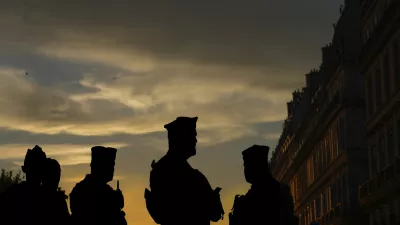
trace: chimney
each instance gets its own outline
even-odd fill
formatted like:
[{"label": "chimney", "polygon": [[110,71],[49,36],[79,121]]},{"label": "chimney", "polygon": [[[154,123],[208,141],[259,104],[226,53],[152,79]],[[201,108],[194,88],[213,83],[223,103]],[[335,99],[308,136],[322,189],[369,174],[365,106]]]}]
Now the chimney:
[{"label": "chimney", "polygon": [[289,102],[287,102],[287,108],[288,116],[292,115],[293,102],[291,101]]},{"label": "chimney", "polygon": [[325,64],[329,63],[332,52],[332,45],[330,42],[329,44],[323,47],[322,47],[321,51],[322,49],[322,63]]}]

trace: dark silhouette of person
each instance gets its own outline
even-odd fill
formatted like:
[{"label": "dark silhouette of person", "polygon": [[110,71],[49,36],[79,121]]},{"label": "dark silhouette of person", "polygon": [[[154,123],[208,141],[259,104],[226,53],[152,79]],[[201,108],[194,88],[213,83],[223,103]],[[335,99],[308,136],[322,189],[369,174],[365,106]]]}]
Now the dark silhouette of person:
[{"label": "dark silhouette of person", "polygon": [[168,225],[178,225],[182,224],[199,225],[209,225],[210,221],[217,222],[222,218],[224,213],[220,199],[219,193],[221,188],[212,189],[206,177],[199,171],[191,167],[187,160],[196,154],[196,148],[197,138],[196,125],[198,117],[178,117],[176,120],[164,126],[168,132],[169,149],[166,155],[160,159],[157,163],[153,160],[150,175],[150,190],[145,189],[146,206],[149,213],[157,224]]},{"label": "dark silhouette of person", "polygon": [[75,225],[127,225],[125,218],[125,214],[123,210],[124,204],[123,195],[120,189],[114,190],[107,183],[113,180],[116,155],[118,149],[100,146],[96,146],[92,148],[91,174],[89,174],[80,182],[74,187],[70,195],[70,204],[72,223]]},{"label": "dark silhouette of person", "polygon": [[28,149],[25,158],[22,170],[25,174],[26,180],[18,184],[13,185],[3,192],[0,196],[0,204],[1,220],[2,224],[13,225],[24,225],[28,224],[32,225],[41,224],[43,219],[46,215],[43,209],[43,189],[41,185],[43,172],[43,166],[46,160],[46,155],[40,147],[36,145],[33,149]]},{"label": "dark silhouette of person", "polygon": [[272,177],[268,167],[268,158],[269,146],[264,146],[254,145],[242,152],[244,164],[244,173],[246,181],[251,184],[250,190],[244,195],[236,195],[232,211],[229,215],[229,225],[256,225],[264,223],[280,225],[294,225],[298,222],[293,212],[293,200],[291,196],[289,187],[280,183]]},{"label": "dark silhouette of person", "polygon": [[61,167],[57,160],[49,158],[46,159],[44,174],[43,177],[42,184],[44,191],[44,195],[45,211],[47,215],[44,219],[44,224],[51,225],[57,224],[61,225],[65,225],[70,224],[70,216],[66,200],[66,196],[64,192],[60,191],[58,188],[61,176]]}]

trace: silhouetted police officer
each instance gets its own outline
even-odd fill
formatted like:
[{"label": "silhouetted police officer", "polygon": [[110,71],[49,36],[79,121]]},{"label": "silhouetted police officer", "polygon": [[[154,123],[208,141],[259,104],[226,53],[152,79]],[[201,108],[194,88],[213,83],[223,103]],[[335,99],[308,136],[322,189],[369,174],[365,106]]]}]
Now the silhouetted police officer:
[{"label": "silhouetted police officer", "polygon": [[26,180],[18,184],[13,185],[1,194],[0,199],[0,203],[1,223],[9,225],[24,225],[28,224],[33,225],[41,225],[46,214],[43,203],[43,189],[41,185],[43,170],[43,166],[46,160],[46,155],[40,147],[36,145],[33,149],[28,149],[25,158],[22,170],[25,174]]},{"label": "silhouetted police officer", "polygon": [[122,210],[124,206],[123,196],[121,190],[113,190],[107,183],[113,180],[116,155],[117,150],[114,148],[108,148],[101,146],[96,146],[92,148],[91,174],[86,175],[86,177],[74,187],[70,195],[70,207],[73,224],[78,225],[126,225],[125,214]]},{"label": "silhouetted police officer", "polygon": [[187,161],[188,159],[196,154],[197,133],[196,128],[197,117],[192,118],[186,117],[178,117],[176,120],[164,126],[168,131],[169,149],[166,155],[157,162],[153,161],[150,176],[150,184],[151,192],[146,188],[145,195],[147,208],[150,214],[156,223],[164,225],[178,225],[182,224],[199,225],[209,225],[211,221],[215,222],[221,219],[224,213],[219,195],[220,187],[213,190],[205,176],[199,171],[191,167]]},{"label": "silhouetted police officer", "polygon": [[230,225],[252,225],[265,224],[288,225],[293,225],[297,222],[293,214],[293,200],[290,194],[288,187],[282,184],[273,178],[268,167],[268,158],[269,146],[264,146],[254,145],[242,152],[244,164],[244,172],[247,183],[253,184],[245,196],[237,195],[235,199],[233,209],[229,216],[230,221]]},{"label": "silhouetted police officer", "polygon": [[46,216],[43,219],[45,225],[52,225],[56,224],[63,225],[70,225],[70,216],[66,200],[67,197],[64,192],[58,189],[59,184],[61,176],[61,167],[57,160],[49,158],[46,159],[44,174],[42,184],[44,191],[44,199]]}]

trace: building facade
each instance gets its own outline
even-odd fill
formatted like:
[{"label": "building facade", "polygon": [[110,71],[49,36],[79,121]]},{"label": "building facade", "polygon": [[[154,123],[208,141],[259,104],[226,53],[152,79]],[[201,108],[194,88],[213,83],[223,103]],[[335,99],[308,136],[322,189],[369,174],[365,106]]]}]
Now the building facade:
[{"label": "building facade", "polygon": [[358,195],[359,184],[368,178],[368,158],[365,134],[365,90],[364,79],[357,66],[357,57],[361,48],[360,37],[360,25],[359,21],[360,5],[356,0],[351,0],[341,7],[341,16],[334,26],[335,32],[331,43],[322,48],[322,63],[319,70],[314,70],[306,75],[306,86],[302,91],[293,93],[293,100],[288,103],[288,116],[284,123],[284,128],[271,162],[271,166],[274,176],[279,180],[290,185],[296,212],[300,219],[300,225],[307,225],[314,221],[319,221],[321,225],[362,224],[364,218],[360,216],[360,207]]},{"label": "building facade", "polygon": [[363,45],[358,60],[361,71],[365,78],[366,96],[366,126],[369,161],[369,179],[360,186],[359,194],[361,204],[365,217],[368,217],[370,225],[390,224],[391,225],[400,224],[400,197],[399,193],[400,185],[400,95],[400,58],[399,54],[400,48],[400,31],[399,27],[400,13],[400,1],[396,0],[364,0],[361,4],[361,25],[363,33]]}]

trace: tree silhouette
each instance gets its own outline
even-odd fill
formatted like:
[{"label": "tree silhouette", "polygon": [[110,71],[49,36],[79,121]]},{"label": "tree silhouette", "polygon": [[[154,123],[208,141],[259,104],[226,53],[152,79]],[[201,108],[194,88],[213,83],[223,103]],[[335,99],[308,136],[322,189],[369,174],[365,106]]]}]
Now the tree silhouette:
[{"label": "tree silhouette", "polygon": [[[22,175],[21,171],[18,171],[14,176],[14,171],[8,171],[4,169],[2,169],[0,175],[0,193],[1,193],[7,189],[9,187],[14,184],[17,184],[23,181],[25,177]],[[65,199],[68,199],[68,195],[65,194],[65,190],[64,190],[60,187],[58,187],[56,191],[63,195]]]},{"label": "tree silhouette", "polygon": [[13,171],[7,171],[4,169],[2,169],[0,175],[0,193],[1,193],[9,187],[14,184],[17,184],[21,182],[24,178],[22,175],[21,171],[20,171],[14,175]]}]

